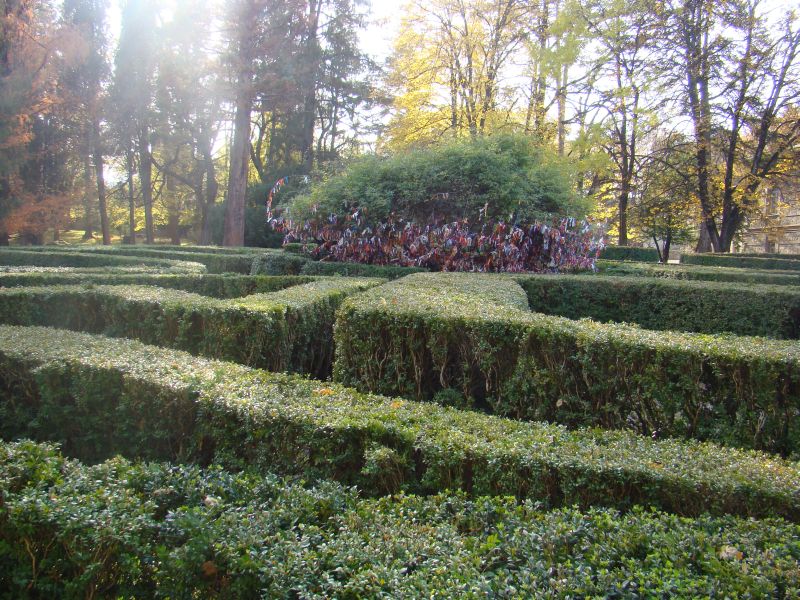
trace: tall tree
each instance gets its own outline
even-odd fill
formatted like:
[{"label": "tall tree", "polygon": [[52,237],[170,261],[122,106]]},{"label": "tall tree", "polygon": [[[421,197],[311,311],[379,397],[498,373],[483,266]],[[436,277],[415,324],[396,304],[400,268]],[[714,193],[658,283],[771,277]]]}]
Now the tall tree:
[{"label": "tall tree", "polygon": [[669,54],[678,81],[683,80],[684,93],[683,100],[691,116],[694,134],[698,197],[702,213],[704,239],[716,252],[727,252],[748,211],[757,203],[757,194],[764,181],[775,175],[800,141],[800,122],[790,111],[800,98],[800,32],[795,16],[789,12],[780,23],[770,23],[759,0],[675,0],[670,4]]},{"label": "tall tree", "polygon": [[654,42],[660,23],[659,15],[648,8],[648,2],[641,0],[605,0],[583,13],[589,33],[594,35],[599,51],[590,68],[595,71],[597,82],[594,90],[598,109],[602,113],[608,140],[604,145],[615,166],[613,181],[617,202],[618,228],[618,244],[625,247],[628,243],[628,211],[638,174],[646,154],[643,140],[658,124],[657,114],[664,106],[664,98],[657,93],[656,86],[658,75]]},{"label": "tall tree", "polygon": [[74,103],[83,110],[76,110],[76,116],[83,141],[84,166],[88,180],[90,171],[94,177],[101,225],[102,242],[107,245],[111,243],[105,182],[105,152],[102,127],[103,116],[104,88],[109,71],[106,55],[107,45],[105,5],[104,0],[65,0],[63,6],[64,21],[66,26],[73,29],[84,46],[84,55],[82,61],[64,74],[65,87],[71,91]]},{"label": "tall tree", "polygon": [[272,86],[280,86],[285,76],[284,68],[303,27],[306,3],[299,0],[268,1],[264,0],[237,0],[231,7],[225,29],[227,52],[227,60],[231,74],[231,98],[234,110],[232,139],[227,191],[223,244],[227,246],[241,246],[244,242],[244,221],[247,185],[250,168],[251,116],[256,98],[260,93],[268,95]]},{"label": "tall tree", "polygon": [[[406,145],[422,138],[435,139],[445,134],[477,136],[516,122],[513,101],[509,102],[502,82],[512,58],[521,48],[526,35],[526,25],[530,12],[528,3],[521,0],[437,0],[433,2],[415,2],[405,17],[396,46],[389,80],[398,92],[395,102],[397,113],[388,133],[400,145]],[[446,101],[439,93],[446,92]]]},{"label": "tall tree", "polygon": [[[152,163],[154,109],[153,104],[155,90],[154,83],[156,67],[156,56],[158,52],[156,33],[157,4],[152,0],[127,0],[122,12],[122,28],[115,58],[116,65],[113,95],[116,111],[116,125],[119,147],[127,153],[135,153],[138,170],[139,185],[145,217],[145,235],[147,243],[154,243]],[[125,162],[132,169],[135,161],[131,158]]]}]

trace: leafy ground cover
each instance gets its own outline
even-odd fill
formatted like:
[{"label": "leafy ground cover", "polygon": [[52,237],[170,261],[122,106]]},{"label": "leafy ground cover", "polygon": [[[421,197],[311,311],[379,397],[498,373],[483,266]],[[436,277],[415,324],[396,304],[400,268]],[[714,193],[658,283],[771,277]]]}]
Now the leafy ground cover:
[{"label": "leafy ground cover", "polygon": [[160,463],[134,463],[118,458],[91,467],[65,458],[52,446],[23,443],[0,443],[0,581],[0,597],[61,596],[251,598],[328,597],[461,598],[650,596],[680,598],[712,596],[790,598],[800,595],[800,527],[781,520],[746,520],[730,517],[683,518],[641,508],[622,514],[612,510],[567,508],[545,512],[533,503],[500,498],[439,495],[426,498],[401,495],[378,499],[360,498],[356,490],[320,480],[312,487],[270,476],[258,476]]}]

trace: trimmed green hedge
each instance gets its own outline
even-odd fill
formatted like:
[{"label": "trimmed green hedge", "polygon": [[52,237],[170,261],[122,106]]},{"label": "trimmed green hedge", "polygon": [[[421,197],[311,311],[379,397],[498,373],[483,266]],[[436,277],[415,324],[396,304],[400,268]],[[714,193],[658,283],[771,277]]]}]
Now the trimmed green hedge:
[{"label": "trimmed green hedge", "polygon": [[606,246],[601,252],[599,256],[600,259],[627,261],[642,262],[650,262],[659,263],[659,252],[654,248],[644,248],[616,246]]},{"label": "trimmed green hedge", "polygon": [[513,278],[496,275],[457,274],[415,274],[350,298],[340,308],[335,332],[337,353],[333,373],[337,381],[367,391],[461,405],[472,402],[497,414],[523,419],[555,421],[572,426],[594,425],[609,428],[630,428],[647,435],[695,438],[735,446],[763,449],[788,455],[800,452],[800,346],[795,342],[744,337],[649,331],[633,326],[573,320],[525,312],[517,300],[525,294]]},{"label": "trimmed green hedge", "polygon": [[301,272],[304,275],[336,275],[362,277],[378,277],[393,280],[414,273],[427,271],[427,269],[414,267],[388,266],[353,263],[309,261],[303,268]]},{"label": "trimmed green hedge", "polygon": [[254,276],[235,274],[193,274],[139,273],[127,271],[81,271],[63,270],[23,272],[5,272],[0,269],[0,287],[44,286],[84,284],[91,285],[141,285],[175,289],[218,298],[236,298],[258,293],[275,292],[292,286],[314,282],[316,278],[307,276]]},{"label": "trimmed green hedge", "polygon": [[258,256],[253,260],[250,272],[251,275],[297,275],[301,274],[304,267],[308,262],[307,258],[288,252],[278,250],[262,254]]},{"label": "trimmed green hedge", "polygon": [[216,462],[226,467],[301,474],[306,478],[329,477],[379,495],[402,490],[427,493],[460,488],[474,495],[512,495],[542,502],[544,506],[569,505],[623,507],[647,505],[689,516],[705,512],[800,519],[800,465],[753,451],[746,452],[697,442],[657,441],[628,432],[591,430],[569,431],[561,426],[522,422],[413,402],[360,394],[352,390],[291,375],[274,374],[133,342],[52,329],[1,326],[0,331],[0,378],[2,385],[0,430],[5,440],[16,436],[59,441],[70,455],[92,461],[119,453],[150,458],[173,458]]},{"label": "trimmed green hedge", "polygon": [[324,598],[591,597],[647,596],[677,598],[705,596],[791,598],[800,596],[800,526],[776,519],[757,521],[725,517],[689,519],[638,508],[623,515],[605,508],[582,512],[573,508],[543,512],[530,503],[520,505],[509,499],[453,496],[359,499],[355,491],[324,481],[309,489],[271,476],[261,477],[159,463],[137,465],[119,458],[92,467],[65,459],[52,447],[26,442],[0,445],[0,585],[6,597],[233,598]]},{"label": "trimmed green hedge", "polygon": [[670,280],[654,278],[594,277],[563,275],[527,275],[516,278],[528,295],[530,309],[536,312],[576,319],[587,317],[602,322],[630,322],[645,328],[657,330],[676,330],[704,333],[717,333],[726,332],[743,335],[793,339],[800,337],[800,289],[781,286],[756,286],[727,283]]},{"label": "trimmed green hedge", "polygon": [[772,258],[783,259],[800,260],[800,254],[784,253],[735,253],[734,256],[745,257]]},{"label": "trimmed green hedge", "polygon": [[683,254],[681,258],[681,264],[743,268],[762,270],[777,270],[800,271],[800,260],[769,258],[743,257],[735,254],[720,254],[710,253],[708,254]]},{"label": "trimmed green hedge", "polygon": [[89,253],[102,255],[159,258],[183,261],[191,261],[203,264],[210,273],[237,273],[246,274],[250,273],[253,261],[261,253],[256,249],[250,249],[245,253],[227,253],[209,252],[187,251],[182,248],[178,250],[173,250],[167,247],[125,245],[108,247],[99,246],[87,251]]},{"label": "trimmed green hedge", "polygon": [[800,286],[800,273],[789,271],[759,271],[748,269],[721,267],[711,267],[691,265],[666,265],[597,260],[596,265],[600,275],[608,275],[650,277],[685,280],[694,280],[793,286]]},{"label": "trimmed green hedge", "polygon": [[0,289],[0,322],[18,325],[43,325],[137,339],[145,342],[186,350],[194,354],[224,359],[277,371],[291,371],[314,374],[323,377],[329,375],[333,356],[333,327],[336,309],[346,296],[377,284],[380,280],[330,278],[288,288],[280,291],[226,300],[220,300],[182,291],[140,286],[75,286],[23,287]]},{"label": "trimmed green hedge", "polygon": [[167,257],[157,258],[108,254],[103,254],[96,252],[52,251],[38,251],[0,249],[0,265],[15,266],[70,267],[110,267],[133,266],[169,268],[174,271],[195,272],[206,272],[206,267],[197,261],[173,260]]}]

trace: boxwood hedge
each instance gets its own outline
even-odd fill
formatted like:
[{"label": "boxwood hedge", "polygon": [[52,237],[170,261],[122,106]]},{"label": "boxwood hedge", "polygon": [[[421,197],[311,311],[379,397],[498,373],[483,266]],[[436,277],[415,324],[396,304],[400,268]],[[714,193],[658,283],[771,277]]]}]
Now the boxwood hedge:
[{"label": "boxwood hedge", "polygon": [[653,277],[684,280],[695,280],[777,285],[800,286],[800,273],[791,271],[758,271],[750,269],[688,265],[667,265],[598,260],[596,264],[600,275],[634,276]]},{"label": "boxwood hedge", "polygon": [[761,270],[783,270],[796,271],[800,270],[800,260],[772,258],[748,257],[744,257],[734,254],[710,254],[683,254],[681,258],[681,263],[686,264],[729,267],[746,268]]},{"label": "boxwood hedge", "polygon": [[761,338],[651,331],[628,325],[578,321],[527,312],[525,293],[511,277],[496,275],[457,274],[415,274],[350,298],[340,307],[335,334],[337,352],[334,373],[336,380],[365,391],[462,404],[472,401],[495,413],[522,419],[556,421],[572,426],[594,425],[609,428],[631,428],[645,435],[690,437],[731,445],[790,454],[800,452],[800,347],[794,342]]},{"label": "boxwood hedge", "polygon": [[414,273],[427,271],[426,269],[414,267],[406,267],[387,265],[386,266],[355,263],[309,261],[302,268],[301,273],[305,275],[334,275],[368,277],[377,277],[389,279],[396,279]]},{"label": "boxwood hedge", "polygon": [[274,374],[129,341],[53,329],[1,326],[0,331],[0,378],[2,385],[0,431],[3,438],[28,437],[61,442],[70,455],[92,461],[118,453],[149,458],[179,458],[218,463],[229,468],[302,474],[305,478],[330,477],[379,495],[403,490],[428,493],[459,488],[473,495],[512,495],[541,502],[543,506],[596,505],[621,508],[639,504],[691,516],[705,512],[800,519],[800,465],[753,451],[742,451],[699,442],[659,441],[625,431],[569,430],[557,425],[521,422],[434,405],[361,394],[343,387],[285,374]]},{"label": "boxwood hedge", "polygon": [[259,255],[253,260],[250,272],[251,275],[298,275],[309,261],[305,257],[289,252],[276,250],[265,253]]},{"label": "boxwood hedge", "polygon": [[786,599],[800,596],[800,527],[778,519],[756,521],[727,517],[684,518],[639,508],[624,514],[606,509],[579,510],[570,508],[544,512],[531,503],[488,497],[470,499],[460,495],[424,498],[403,495],[379,499],[359,498],[355,491],[327,481],[307,487],[269,475],[264,477],[161,463],[137,464],[118,458],[91,467],[66,458],[51,447],[25,442],[0,445],[0,597],[231,598],[332,598],[639,597],[763,597]]},{"label": "boxwood hedge", "polygon": [[45,325],[138,339],[145,342],[183,349],[193,353],[281,371],[287,370],[325,376],[330,373],[333,350],[333,325],[336,309],[346,295],[377,284],[382,280],[330,278],[299,285],[275,292],[222,300],[176,290],[138,286],[63,286],[0,288],[0,322],[21,325]]},{"label": "boxwood hedge", "polygon": [[121,271],[93,270],[56,270],[42,271],[0,271],[0,287],[43,286],[82,284],[99,285],[142,285],[181,290],[218,298],[235,298],[253,294],[278,291],[294,285],[310,283],[317,278],[305,276],[254,276],[235,274],[182,274]]},{"label": "boxwood hedge", "polygon": [[587,317],[604,322],[630,322],[645,328],[659,330],[676,330],[705,333],[728,332],[743,335],[796,339],[800,336],[800,289],[783,286],[757,286],[727,283],[676,280],[651,278],[526,275],[516,279],[527,293],[531,310],[545,314],[558,315],[573,319]]},{"label": "boxwood hedge", "polygon": [[188,251],[182,247],[176,250],[168,247],[150,246],[135,246],[126,245],[109,247],[103,246],[94,247],[84,252],[101,255],[140,257],[196,262],[204,265],[209,273],[239,273],[246,274],[250,273],[254,259],[262,253],[261,249],[249,248],[249,252],[241,253],[199,252],[195,249]]},{"label": "boxwood hedge", "polygon": [[159,258],[96,253],[88,251],[84,252],[48,250],[18,250],[0,249],[0,265],[14,266],[71,267],[103,267],[136,266],[169,268],[174,271],[195,272],[206,272],[206,267],[197,261],[181,260],[174,260],[167,257]]},{"label": "boxwood hedge", "polygon": [[654,248],[623,247],[621,246],[606,246],[600,253],[599,258],[611,260],[644,262],[659,263],[659,252]]}]

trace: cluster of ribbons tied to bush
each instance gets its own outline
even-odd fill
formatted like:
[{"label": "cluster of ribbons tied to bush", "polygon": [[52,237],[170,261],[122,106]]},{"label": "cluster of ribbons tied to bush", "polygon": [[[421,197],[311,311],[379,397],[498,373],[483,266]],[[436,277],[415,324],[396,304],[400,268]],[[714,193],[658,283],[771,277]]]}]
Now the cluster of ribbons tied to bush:
[{"label": "cluster of ribbons tied to bush", "polygon": [[343,218],[331,214],[325,222],[306,221],[301,224],[269,215],[273,229],[285,234],[285,243],[302,242],[318,260],[368,264],[422,267],[437,271],[493,272],[555,272],[594,269],[596,258],[604,246],[603,237],[588,221],[565,218],[527,224],[487,220],[471,223],[467,219],[451,222],[435,222],[422,224],[394,217],[383,222],[369,224],[359,211]]}]

